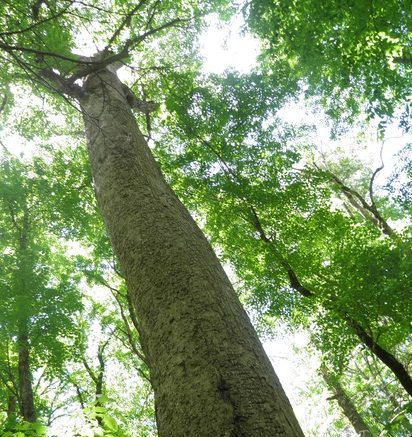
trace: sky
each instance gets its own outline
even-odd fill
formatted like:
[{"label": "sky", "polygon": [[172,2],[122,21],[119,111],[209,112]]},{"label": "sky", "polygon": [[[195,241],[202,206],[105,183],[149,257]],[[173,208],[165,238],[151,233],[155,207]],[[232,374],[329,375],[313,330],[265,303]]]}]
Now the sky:
[{"label": "sky", "polygon": [[256,59],[259,53],[260,47],[259,41],[249,34],[242,34],[242,29],[244,22],[241,15],[237,15],[230,21],[229,25],[222,25],[217,16],[213,14],[207,18],[208,29],[201,38],[200,52],[204,60],[203,69],[204,73],[212,73],[221,74],[227,69],[232,68],[242,73],[246,73],[252,69],[256,63]]}]

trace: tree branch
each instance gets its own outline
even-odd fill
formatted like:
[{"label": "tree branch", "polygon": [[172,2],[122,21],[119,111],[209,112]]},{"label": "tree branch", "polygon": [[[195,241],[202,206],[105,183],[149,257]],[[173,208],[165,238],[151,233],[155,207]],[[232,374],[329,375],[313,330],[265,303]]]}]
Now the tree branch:
[{"label": "tree branch", "polygon": [[14,52],[32,53],[41,56],[48,56],[59,59],[71,62],[75,64],[84,64],[89,65],[94,63],[96,64],[100,63],[95,61],[85,61],[78,58],[70,57],[53,52],[40,50],[22,46],[10,45],[0,41],[0,49],[2,49],[9,53]]},{"label": "tree branch", "polygon": [[312,291],[302,285],[296,273],[286,259],[278,250],[275,245],[275,241],[271,238],[267,237],[255,208],[251,205],[250,207],[252,214],[252,221],[255,228],[260,235],[260,239],[269,245],[272,251],[280,263],[286,271],[288,275],[291,288],[299,292],[302,296],[307,297],[313,297],[316,295]]},{"label": "tree branch", "polygon": [[189,19],[176,18],[156,28],[150,30],[134,38],[132,38],[126,41],[122,49],[116,54],[106,57],[98,61],[81,62],[89,66],[80,69],[67,80],[72,83],[78,79],[84,77],[100,70],[111,64],[122,61],[126,57],[128,56],[131,49],[141,43],[148,37],[157,33],[165,29],[173,26],[181,22],[189,21]]},{"label": "tree branch", "polygon": [[84,357],[82,358],[82,362],[87,372],[95,384],[97,384],[97,378],[93,370],[89,365]]},{"label": "tree branch", "polygon": [[149,0],[140,0],[140,2],[133,8],[128,12],[119,26],[115,31],[109,40],[108,43],[104,49],[103,52],[108,52],[111,46],[122,31],[126,26],[130,26],[132,17],[136,14],[136,12]]},{"label": "tree branch", "polygon": [[[128,339],[129,345],[132,350],[136,355],[140,359],[147,365],[147,360],[145,356],[140,352],[136,346],[134,338],[122,304],[118,296],[120,294],[119,290],[112,287],[107,283],[103,282],[103,286],[104,285],[109,289],[113,297],[116,301],[119,307],[122,320],[123,320],[126,330],[127,331],[123,331]],[[134,313],[130,314],[133,325],[138,333],[138,323]],[[126,298],[129,304],[128,295],[126,291]],[[130,306],[129,311],[130,313]]]},{"label": "tree branch", "polygon": [[62,76],[60,74],[56,73],[50,69],[44,69],[40,71],[41,76],[52,81],[55,86],[55,90],[61,93],[66,94],[72,97],[78,98],[82,95],[83,91],[82,91],[81,87],[72,82],[70,79],[66,79]]},{"label": "tree branch", "polygon": [[339,187],[350,203],[364,218],[368,220],[381,230],[382,233],[392,238],[396,236],[395,232],[381,215],[374,204],[373,197],[373,183],[376,175],[383,167],[383,166],[376,169],[370,181],[369,188],[369,193],[371,197],[371,204],[368,204],[366,200],[355,190],[344,184],[335,174],[328,170],[321,170],[315,163],[315,167],[320,171],[325,172],[335,184]]}]

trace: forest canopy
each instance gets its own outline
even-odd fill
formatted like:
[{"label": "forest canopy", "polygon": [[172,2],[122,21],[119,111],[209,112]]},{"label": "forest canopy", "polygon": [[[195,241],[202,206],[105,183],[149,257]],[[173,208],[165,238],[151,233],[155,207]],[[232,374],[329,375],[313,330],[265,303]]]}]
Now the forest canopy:
[{"label": "forest canopy", "polygon": [[[235,1],[5,0],[0,4],[0,341],[0,436],[267,436],[410,436],[412,431],[412,303],[411,142],[412,4],[405,0],[312,1],[268,0]],[[208,69],[204,45],[218,27],[239,46],[238,57],[247,58],[245,38],[253,41],[260,52],[248,72],[230,65],[216,73]]]}]

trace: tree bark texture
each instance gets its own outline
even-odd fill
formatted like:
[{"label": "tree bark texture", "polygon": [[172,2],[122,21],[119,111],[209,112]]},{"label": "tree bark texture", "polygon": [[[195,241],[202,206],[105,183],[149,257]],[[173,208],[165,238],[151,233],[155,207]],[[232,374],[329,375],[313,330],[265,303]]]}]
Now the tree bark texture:
[{"label": "tree bark texture", "polygon": [[130,291],[139,321],[139,332],[144,352],[148,360],[155,397],[159,436],[164,437],[224,437],[303,436],[288,400],[252,326],[233,289],[208,242],[188,212],[165,181],[138,126],[125,97],[122,85],[116,75],[106,69],[88,76],[83,87],[84,94],[80,99],[83,112],[96,195],[116,254]]},{"label": "tree bark texture", "polygon": [[322,376],[328,387],[332,391],[333,395],[332,399],[336,399],[344,414],[347,418],[355,430],[358,435],[362,437],[373,437],[373,434],[368,426],[364,421],[362,417],[340,383],[331,376],[326,369],[321,369]]},{"label": "tree bark texture", "polygon": [[23,334],[18,337],[18,365],[19,385],[20,403],[21,413],[24,419],[29,422],[36,422],[36,414],[33,395],[32,380],[30,365],[30,347],[27,336]]}]

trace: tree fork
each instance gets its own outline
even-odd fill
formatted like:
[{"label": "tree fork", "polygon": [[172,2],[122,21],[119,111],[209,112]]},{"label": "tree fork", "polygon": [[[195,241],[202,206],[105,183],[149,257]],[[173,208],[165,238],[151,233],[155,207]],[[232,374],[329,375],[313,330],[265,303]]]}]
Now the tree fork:
[{"label": "tree fork", "polygon": [[286,396],[254,330],[232,287],[208,242],[188,212],[165,181],[138,127],[124,94],[122,84],[114,73],[106,69],[89,75],[84,85],[80,102],[84,115],[88,145],[96,194],[114,250],[122,268],[138,318],[142,346],[151,371],[160,436],[234,436],[242,437],[303,436]]}]

